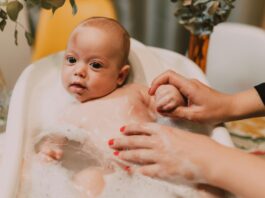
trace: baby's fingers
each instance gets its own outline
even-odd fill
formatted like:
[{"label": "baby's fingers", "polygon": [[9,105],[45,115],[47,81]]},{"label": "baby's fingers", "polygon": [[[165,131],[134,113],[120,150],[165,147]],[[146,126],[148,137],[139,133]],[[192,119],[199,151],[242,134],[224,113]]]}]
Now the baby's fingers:
[{"label": "baby's fingers", "polygon": [[163,96],[165,97],[160,97],[155,99],[156,106],[157,110],[163,110],[164,109],[164,105],[165,107],[172,99],[168,96]]},{"label": "baby's fingers", "polygon": [[41,152],[42,153],[47,156],[48,156],[54,160],[58,160],[62,158],[63,154],[63,153],[62,149],[58,148],[43,148]]},{"label": "baby's fingers", "polygon": [[164,100],[158,101],[157,106],[157,111],[159,112],[163,111],[161,112],[169,112],[175,109],[180,105],[182,105],[178,103],[178,101],[173,98],[170,98],[166,97],[164,98],[162,99]]},{"label": "baby's fingers", "polygon": [[53,154],[55,159],[58,160],[60,160],[63,156],[63,151],[59,148],[57,148],[53,150]]},{"label": "baby's fingers", "polygon": [[39,159],[43,162],[52,162],[55,160],[53,158],[48,155],[44,153],[41,152],[39,153],[38,154]]}]

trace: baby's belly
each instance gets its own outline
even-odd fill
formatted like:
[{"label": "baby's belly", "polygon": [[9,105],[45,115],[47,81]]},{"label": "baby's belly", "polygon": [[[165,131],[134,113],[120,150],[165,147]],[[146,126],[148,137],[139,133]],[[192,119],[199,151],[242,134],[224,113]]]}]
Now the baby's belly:
[{"label": "baby's belly", "polygon": [[120,131],[121,128],[126,125],[131,124],[147,122],[155,122],[155,119],[145,112],[139,113],[137,115],[133,112],[128,112],[130,113],[125,113],[122,115],[114,115],[116,114],[110,115],[112,114],[102,116],[98,115],[96,119],[94,118],[90,120],[88,118],[87,122],[84,122],[80,124],[80,128],[84,128],[94,139],[102,140],[98,143],[102,142],[106,143],[109,139],[118,137],[122,135]]}]

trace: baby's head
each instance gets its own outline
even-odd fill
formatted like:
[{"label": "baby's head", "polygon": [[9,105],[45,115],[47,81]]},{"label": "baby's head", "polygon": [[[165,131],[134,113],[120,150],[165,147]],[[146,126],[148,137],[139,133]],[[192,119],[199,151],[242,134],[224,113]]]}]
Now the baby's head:
[{"label": "baby's head", "polygon": [[62,79],[64,87],[81,102],[83,102],[108,95],[118,87],[122,85],[125,81],[129,72],[130,67],[128,64],[128,57],[130,46],[130,38],[128,32],[116,21],[112,19],[101,17],[93,17],[85,20],[76,27],[70,36],[64,58],[64,62],[62,72]]}]

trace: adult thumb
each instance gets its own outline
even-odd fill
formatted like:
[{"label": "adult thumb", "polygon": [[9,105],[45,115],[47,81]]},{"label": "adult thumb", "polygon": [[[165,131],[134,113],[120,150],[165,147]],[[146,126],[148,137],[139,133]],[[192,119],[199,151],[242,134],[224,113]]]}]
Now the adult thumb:
[{"label": "adult thumb", "polygon": [[184,106],[180,106],[178,107],[172,112],[172,116],[175,118],[187,120],[192,120],[194,119],[194,115],[192,107]]}]

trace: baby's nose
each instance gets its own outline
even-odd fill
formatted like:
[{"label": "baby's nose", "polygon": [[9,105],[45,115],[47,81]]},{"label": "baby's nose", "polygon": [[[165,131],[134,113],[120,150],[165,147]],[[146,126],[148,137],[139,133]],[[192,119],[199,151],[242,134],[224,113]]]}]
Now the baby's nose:
[{"label": "baby's nose", "polygon": [[77,76],[84,78],[87,76],[87,72],[86,67],[84,64],[81,64],[76,67],[74,75]]}]

